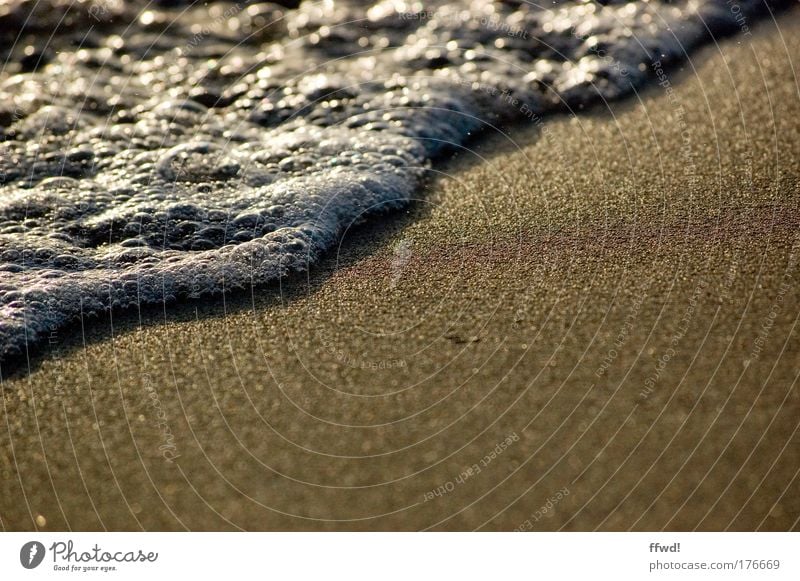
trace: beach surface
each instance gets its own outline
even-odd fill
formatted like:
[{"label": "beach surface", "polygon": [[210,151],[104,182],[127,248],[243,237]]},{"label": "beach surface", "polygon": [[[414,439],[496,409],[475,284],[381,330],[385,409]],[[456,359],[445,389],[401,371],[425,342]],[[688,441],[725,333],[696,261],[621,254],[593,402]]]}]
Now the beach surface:
[{"label": "beach surface", "polygon": [[14,369],[3,369],[0,441],[0,525],[7,530],[800,530],[800,423],[800,335],[800,100],[796,72],[800,50],[800,12],[795,9],[698,52],[679,70],[665,70],[662,83],[621,102],[503,129],[482,137],[431,172],[429,185],[407,211],[349,229],[337,249],[305,275],[218,298],[97,317],[50,336],[45,348]]}]

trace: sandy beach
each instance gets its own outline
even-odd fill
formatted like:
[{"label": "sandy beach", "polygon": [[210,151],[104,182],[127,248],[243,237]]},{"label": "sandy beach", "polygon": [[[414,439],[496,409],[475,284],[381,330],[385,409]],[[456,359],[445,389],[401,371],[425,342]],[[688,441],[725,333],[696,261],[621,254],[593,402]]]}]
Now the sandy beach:
[{"label": "sandy beach", "polygon": [[3,530],[800,530],[800,416],[798,316],[800,312],[800,101],[796,73],[800,48],[800,12],[795,9],[695,53],[680,70],[665,70],[662,83],[621,102],[503,129],[482,137],[431,171],[431,183],[407,211],[350,228],[338,248],[308,273],[248,292],[92,318],[50,337],[47,346],[14,369],[3,369],[0,443],[0,524]]}]

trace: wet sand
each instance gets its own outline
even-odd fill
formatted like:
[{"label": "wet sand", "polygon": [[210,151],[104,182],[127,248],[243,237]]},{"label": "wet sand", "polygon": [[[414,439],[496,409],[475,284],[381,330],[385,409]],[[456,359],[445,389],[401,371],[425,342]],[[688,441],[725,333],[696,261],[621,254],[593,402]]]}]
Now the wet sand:
[{"label": "wet sand", "polygon": [[50,337],[49,346],[21,368],[3,370],[3,408],[0,435],[0,523],[4,530],[419,530],[800,530],[798,335],[800,259],[800,100],[795,69],[800,48],[800,14],[796,9],[743,35],[700,51],[681,71],[666,71],[666,82],[623,102],[490,136],[437,167],[436,178],[408,212],[349,230],[339,249],[310,272],[267,287],[193,303],[148,308],[92,320]]}]

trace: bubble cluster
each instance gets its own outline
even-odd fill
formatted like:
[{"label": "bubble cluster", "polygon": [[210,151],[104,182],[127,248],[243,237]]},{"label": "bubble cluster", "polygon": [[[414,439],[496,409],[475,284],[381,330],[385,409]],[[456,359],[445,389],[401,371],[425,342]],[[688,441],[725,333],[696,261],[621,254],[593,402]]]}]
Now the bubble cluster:
[{"label": "bubble cluster", "polygon": [[[0,359],[12,356],[82,313],[203,295],[263,282],[309,266],[351,222],[404,205],[419,184],[428,163],[485,126],[522,118],[527,113],[574,109],[594,101],[619,97],[650,78],[652,62],[673,63],[712,33],[733,31],[738,23],[723,0],[691,2],[644,1],[604,3],[565,1],[540,6],[525,2],[441,1],[422,4],[386,0],[368,5],[358,2],[210,3],[159,2],[138,13],[129,4],[109,0],[32,2],[15,0],[0,7],[0,34],[5,62],[0,85]],[[742,0],[740,15],[755,16],[762,2]]]}]

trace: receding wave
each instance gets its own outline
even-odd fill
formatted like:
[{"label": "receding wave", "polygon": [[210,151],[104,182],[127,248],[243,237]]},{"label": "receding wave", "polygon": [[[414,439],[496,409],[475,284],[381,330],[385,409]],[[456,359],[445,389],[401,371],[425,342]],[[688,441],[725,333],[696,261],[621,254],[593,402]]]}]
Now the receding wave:
[{"label": "receding wave", "polygon": [[690,50],[718,33],[748,34],[753,20],[777,5],[753,0],[593,2],[317,2],[184,4],[166,1],[139,12],[116,0],[21,2],[0,6],[0,43],[5,61],[0,86],[0,358],[8,359],[82,314],[215,293],[261,283],[306,267],[335,242],[345,226],[408,203],[430,162],[486,127],[617,98],[658,77],[654,71],[686,58]]}]

